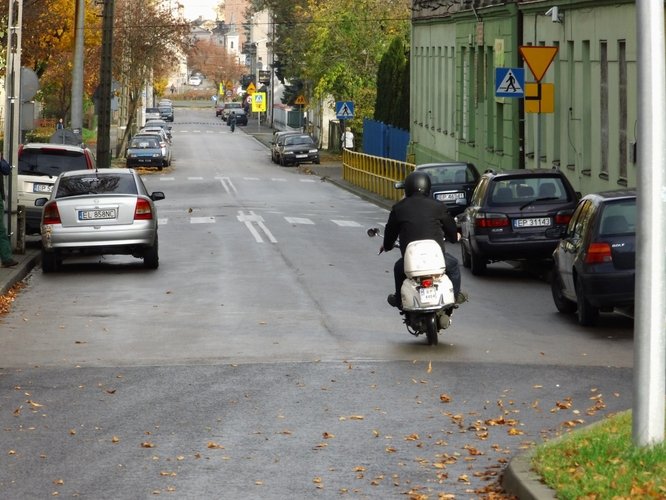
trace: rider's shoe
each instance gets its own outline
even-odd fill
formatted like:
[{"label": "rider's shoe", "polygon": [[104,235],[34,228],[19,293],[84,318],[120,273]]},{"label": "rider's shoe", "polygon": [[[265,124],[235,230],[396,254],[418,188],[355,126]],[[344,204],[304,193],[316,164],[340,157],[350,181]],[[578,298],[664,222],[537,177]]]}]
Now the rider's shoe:
[{"label": "rider's shoe", "polygon": [[398,308],[400,308],[400,305],[397,298],[395,294],[389,294],[387,298],[387,302],[393,307]]},{"label": "rider's shoe", "polygon": [[467,293],[461,291],[456,294],[455,299],[455,303],[458,304],[458,305],[468,301],[469,297]]}]

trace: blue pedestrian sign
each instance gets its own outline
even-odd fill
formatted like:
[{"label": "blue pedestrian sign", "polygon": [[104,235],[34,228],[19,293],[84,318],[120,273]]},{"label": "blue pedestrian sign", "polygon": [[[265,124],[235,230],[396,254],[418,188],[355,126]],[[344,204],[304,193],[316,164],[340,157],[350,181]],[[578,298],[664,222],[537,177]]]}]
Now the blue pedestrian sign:
[{"label": "blue pedestrian sign", "polygon": [[524,93],[525,81],[523,68],[501,68],[499,67],[495,69],[495,93],[496,97],[524,98]]},{"label": "blue pedestrian sign", "polygon": [[335,106],[336,116],[338,120],[353,119],[354,117],[354,103],[351,101],[336,101]]}]

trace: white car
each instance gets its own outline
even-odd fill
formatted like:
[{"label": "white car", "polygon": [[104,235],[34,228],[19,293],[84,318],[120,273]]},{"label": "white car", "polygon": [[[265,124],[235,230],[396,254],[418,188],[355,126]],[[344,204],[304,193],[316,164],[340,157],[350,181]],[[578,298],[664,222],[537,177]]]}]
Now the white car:
[{"label": "white car", "polygon": [[188,82],[189,85],[193,86],[197,86],[201,85],[203,81],[202,77],[197,75],[192,75],[194,76],[189,77]]}]

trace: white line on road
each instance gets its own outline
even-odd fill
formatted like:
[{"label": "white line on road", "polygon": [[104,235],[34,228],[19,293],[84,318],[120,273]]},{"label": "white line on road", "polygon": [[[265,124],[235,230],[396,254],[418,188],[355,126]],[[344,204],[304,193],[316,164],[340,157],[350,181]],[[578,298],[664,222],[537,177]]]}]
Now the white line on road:
[{"label": "white line on road", "polygon": [[237,190],[236,188],[229,177],[216,177],[216,179],[219,179],[223,188],[226,192],[230,194],[231,193],[237,194]]},{"label": "white line on road", "polygon": [[313,224],[315,223],[311,220],[307,218],[293,217],[284,217],[287,222],[293,224]]},{"label": "white line on road", "polygon": [[191,181],[202,181],[205,179],[202,177],[188,177],[187,179]]},{"label": "white line on road", "polygon": [[354,221],[338,220],[332,220],[332,222],[339,226],[344,227],[360,227],[362,226],[358,223]]},{"label": "white line on road", "polygon": [[258,227],[262,230],[271,243],[277,243],[277,241],[270,231],[263,222],[263,217],[257,215],[252,211],[247,214],[240,210],[237,217],[239,221],[244,223],[255,239],[259,243],[263,243],[263,239],[259,233],[251,223],[256,223]]},{"label": "white line on road", "polygon": [[277,182],[286,182],[286,179],[284,178],[273,178],[270,180]]},{"label": "white line on road", "polygon": [[173,177],[159,177],[160,181],[175,181],[175,178]]},{"label": "white line on road", "polygon": [[190,219],[190,223],[193,224],[198,224],[215,223],[216,221],[215,217],[207,216],[209,217],[191,217]]}]

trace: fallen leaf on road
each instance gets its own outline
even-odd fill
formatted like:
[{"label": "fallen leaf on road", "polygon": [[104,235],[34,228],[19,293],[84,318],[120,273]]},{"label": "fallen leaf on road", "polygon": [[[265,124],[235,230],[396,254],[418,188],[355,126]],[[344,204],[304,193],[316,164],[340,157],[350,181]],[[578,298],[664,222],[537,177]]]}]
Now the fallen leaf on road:
[{"label": "fallen leaf on road", "polygon": [[152,443],[147,441],[141,443],[141,447],[146,448],[153,448],[156,446]]}]

